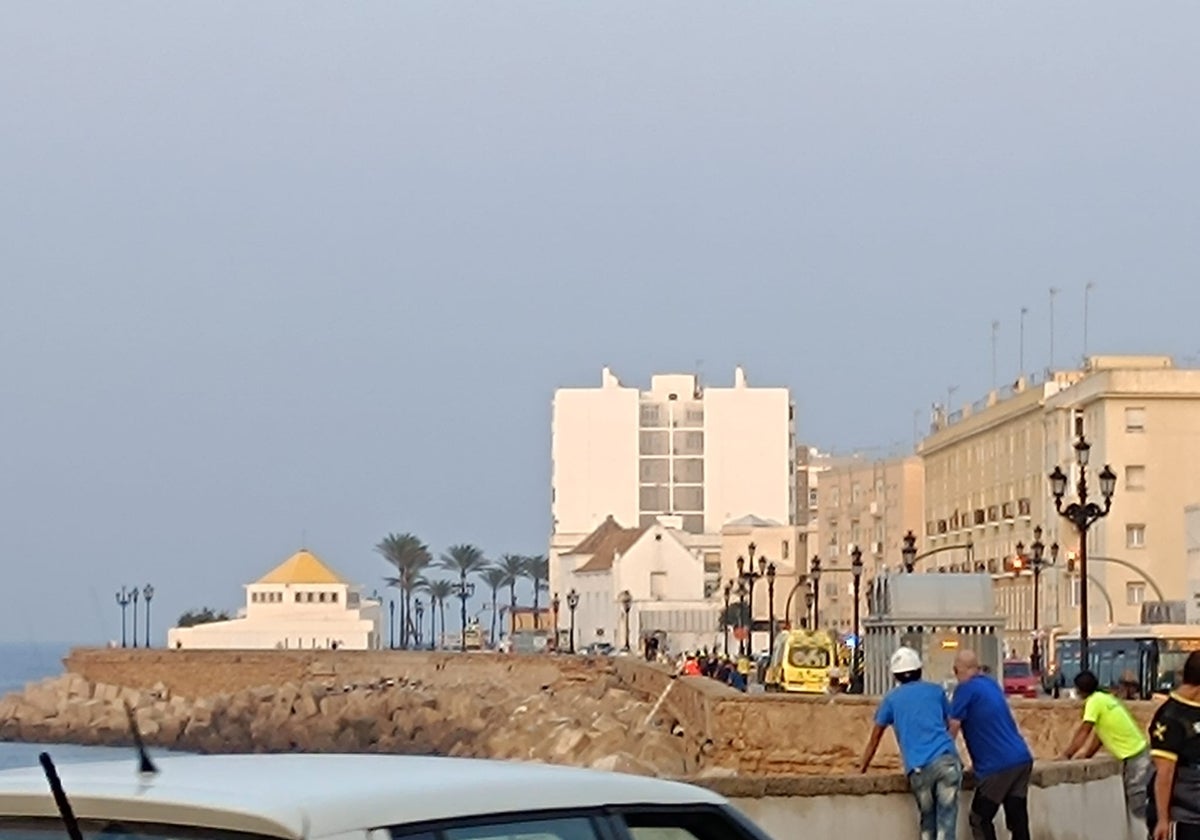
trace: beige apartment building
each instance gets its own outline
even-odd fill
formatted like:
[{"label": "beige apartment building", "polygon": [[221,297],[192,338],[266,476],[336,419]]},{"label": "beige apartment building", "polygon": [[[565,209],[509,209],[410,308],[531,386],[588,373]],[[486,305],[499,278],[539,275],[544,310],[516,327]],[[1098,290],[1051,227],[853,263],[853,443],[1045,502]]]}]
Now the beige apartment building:
[{"label": "beige apartment building", "polygon": [[[919,549],[947,549],[922,561],[919,572],[987,570],[995,577],[997,608],[1007,621],[1005,640],[1009,655],[1027,657],[1032,647],[1034,617],[1032,573],[1013,570],[1019,542],[1028,556],[1036,526],[1042,526],[1044,545],[1060,544],[1059,562],[1042,573],[1038,625],[1047,650],[1054,633],[1078,629],[1079,579],[1067,570],[1080,545],[1072,526],[1056,513],[1046,475],[1059,464],[1071,478],[1066,501],[1073,500],[1078,473],[1073,445],[1081,431],[1092,444],[1088,476],[1092,498],[1099,501],[1098,472],[1107,462],[1119,476],[1111,512],[1089,531],[1090,626],[1139,623],[1144,601],[1159,600],[1150,581],[1160,586],[1166,601],[1184,600],[1186,589],[1183,507],[1200,495],[1200,371],[1175,368],[1169,356],[1092,356],[1081,370],[1056,372],[1043,380],[1023,379],[949,415],[939,413],[919,450],[925,461],[925,520]],[[1113,561],[1134,564],[1139,573]]]},{"label": "beige apartment building", "polygon": [[[800,459],[806,467],[807,501],[811,502],[807,530],[810,553],[820,555],[822,568],[818,617],[820,626],[845,633],[853,630],[853,578],[851,572],[851,553],[856,545],[861,550],[864,567],[860,592],[866,593],[867,582],[886,567],[900,565],[903,537],[909,529],[920,531],[924,515],[924,466],[921,458],[915,455],[886,458],[859,456],[835,457],[810,450]],[[860,593],[860,614],[866,616],[866,598]]]},{"label": "beige apartment building", "polygon": [[795,526],[794,407],[787,387],[752,387],[740,366],[730,386],[705,385],[693,374],[653,375],[648,391],[625,385],[607,368],[603,369],[599,387],[557,389],[552,412],[552,529],[550,548],[552,590],[559,591],[564,573],[557,558],[570,551],[610,517],[626,528],[647,528],[662,523],[684,533],[684,543],[704,556],[709,593],[714,598],[725,573],[720,532],[728,523],[750,516],[782,526]]}]

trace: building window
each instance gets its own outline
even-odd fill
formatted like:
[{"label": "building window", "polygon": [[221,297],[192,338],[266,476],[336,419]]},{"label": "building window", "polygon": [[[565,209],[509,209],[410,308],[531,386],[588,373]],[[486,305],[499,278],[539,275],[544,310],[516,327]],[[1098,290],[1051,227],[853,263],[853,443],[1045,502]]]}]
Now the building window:
[{"label": "building window", "polygon": [[1146,526],[1143,524],[1130,524],[1126,526],[1126,542],[1127,548],[1143,548],[1145,545],[1145,536]]},{"label": "building window", "polygon": [[339,599],[339,593],[335,592],[330,593],[331,597],[331,603],[338,603]]},{"label": "building window", "polygon": [[1131,433],[1140,433],[1145,431],[1145,411],[1144,407],[1130,407],[1125,409],[1125,431]]},{"label": "building window", "polygon": [[1145,583],[1139,581],[1127,583],[1126,588],[1126,603],[1130,606],[1139,606],[1145,602]]},{"label": "building window", "polygon": [[302,601],[302,593],[297,592],[294,597],[296,603],[301,603]]},{"label": "building window", "polygon": [[1080,605],[1080,578],[1077,576],[1072,576],[1070,584],[1070,595],[1069,600],[1071,608],[1078,608]]},{"label": "building window", "polygon": [[851,490],[852,503],[857,503],[861,501],[862,491],[861,485],[857,482],[853,482]]},{"label": "building window", "polygon": [[1141,491],[1145,489],[1145,485],[1146,469],[1144,465],[1130,465],[1125,467],[1125,489],[1129,491]]},{"label": "building window", "polygon": [[785,560],[789,559],[790,548],[789,545],[789,541],[783,540],[781,546],[781,559]]},{"label": "building window", "polygon": [[818,505],[818,492],[817,488],[811,488],[808,492],[808,503],[810,508],[816,508]]}]

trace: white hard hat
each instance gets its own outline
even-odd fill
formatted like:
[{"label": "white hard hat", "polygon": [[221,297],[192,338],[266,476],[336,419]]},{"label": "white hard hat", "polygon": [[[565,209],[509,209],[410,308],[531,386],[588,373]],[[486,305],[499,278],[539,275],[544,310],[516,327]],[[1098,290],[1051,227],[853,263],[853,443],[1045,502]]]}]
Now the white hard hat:
[{"label": "white hard hat", "polygon": [[919,655],[914,649],[907,647],[900,647],[893,654],[890,660],[891,672],[897,674],[920,670],[922,666],[921,660]]}]

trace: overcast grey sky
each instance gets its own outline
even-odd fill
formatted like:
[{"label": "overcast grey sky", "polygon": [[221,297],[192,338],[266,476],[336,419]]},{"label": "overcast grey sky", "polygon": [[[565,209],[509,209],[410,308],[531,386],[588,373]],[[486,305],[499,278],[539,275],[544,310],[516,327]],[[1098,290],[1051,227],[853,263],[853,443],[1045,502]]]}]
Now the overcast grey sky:
[{"label": "overcast grey sky", "polygon": [[1018,309],[1028,305],[1026,367],[1047,365],[1047,288],[1059,286],[1057,361],[1079,359],[1084,283],[1092,281],[1091,349],[1198,355],[1198,5],[1179,3],[622,3],[6,3],[0,41],[0,554],[8,572],[0,638],[107,639],[120,629],[112,593],[121,583],[155,582],[156,635],[187,605],[236,606],[244,583],[306,541],[347,576],[374,583],[386,570],[370,549],[387,530],[418,532],[435,548],[470,540],[492,553],[543,551],[548,528],[549,404],[555,386],[597,384],[604,363],[633,385],[656,371],[701,369],[710,382],[728,382],[740,362],[753,384],[790,385],[798,399],[800,436],[827,449],[911,442],[914,417],[956,385],[971,400],[991,385],[990,321],[1000,320],[1000,380],[1016,376]]}]

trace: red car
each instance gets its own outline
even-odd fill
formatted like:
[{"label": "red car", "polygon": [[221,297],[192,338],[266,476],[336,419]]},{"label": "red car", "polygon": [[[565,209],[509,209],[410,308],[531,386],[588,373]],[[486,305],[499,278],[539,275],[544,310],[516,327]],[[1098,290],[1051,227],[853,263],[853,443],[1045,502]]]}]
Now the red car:
[{"label": "red car", "polygon": [[1002,682],[1004,693],[1008,696],[1016,696],[1030,698],[1037,698],[1040,694],[1040,681],[1038,675],[1034,673],[1029,662],[1021,660],[1008,660],[1003,663],[1003,677]]}]

